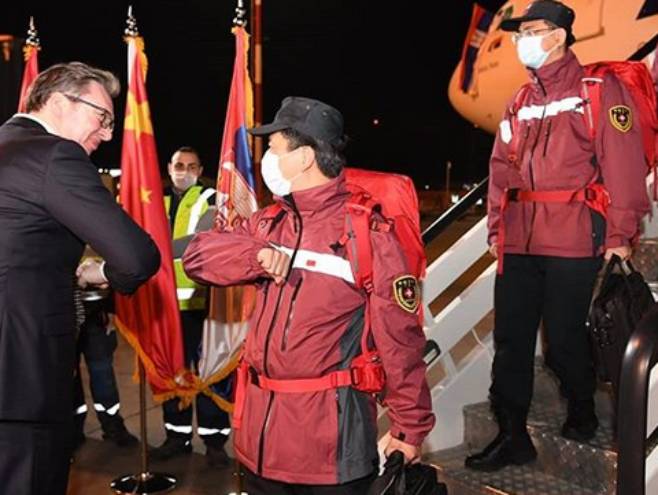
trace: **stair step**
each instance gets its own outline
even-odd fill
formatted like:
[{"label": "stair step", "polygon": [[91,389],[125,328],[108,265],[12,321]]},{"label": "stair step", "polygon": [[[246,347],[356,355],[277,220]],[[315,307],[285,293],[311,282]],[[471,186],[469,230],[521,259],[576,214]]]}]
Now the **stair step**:
[{"label": "stair step", "polygon": [[464,446],[427,455],[426,461],[435,466],[439,472],[439,479],[448,485],[450,495],[474,495],[478,494],[501,495],[605,495],[606,491],[599,491],[571,482],[559,477],[543,472],[538,462],[523,466],[510,466],[496,472],[490,473],[475,471],[465,468],[463,463],[464,459],[469,453]]},{"label": "stair step", "polygon": [[[560,478],[599,493],[613,493],[616,476],[616,453],[613,449],[613,435],[612,426],[608,418],[600,418],[601,424],[595,437],[586,443],[580,443],[563,438],[560,433],[562,423],[566,415],[566,406],[561,403],[547,404],[534,399],[528,418],[528,430],[538,453],[536,468],[549,475]],[[464,407],[466,439],[465,444],[470,453],[478,452],[497,435],[497,427],[488,403],[482,403]]]}]

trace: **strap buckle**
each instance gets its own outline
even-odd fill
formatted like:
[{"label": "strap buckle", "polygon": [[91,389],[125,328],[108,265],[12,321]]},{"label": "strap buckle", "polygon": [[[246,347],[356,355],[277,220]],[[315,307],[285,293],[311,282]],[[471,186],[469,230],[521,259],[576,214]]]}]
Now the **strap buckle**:
[{"label": "strap buckle", "polygon": [[511,188],[507,190],[507,197],[508,201],[518,202],[516,201],[518,201],[520,189],[518,188]]},{"label": "strap buckle", "polygon": [[588,201],[593,201],[597,199],[598,197],[598,191],[595,189],[591,187],[587,187],[584,191],[585,200]]},{"label": "strap buckle", "polygon": [[363,376],[362,375],[362,371],[360,368],[352,367],[350,369],[349,367],[351,385],[354,386],[358,385],[362,380]]}]

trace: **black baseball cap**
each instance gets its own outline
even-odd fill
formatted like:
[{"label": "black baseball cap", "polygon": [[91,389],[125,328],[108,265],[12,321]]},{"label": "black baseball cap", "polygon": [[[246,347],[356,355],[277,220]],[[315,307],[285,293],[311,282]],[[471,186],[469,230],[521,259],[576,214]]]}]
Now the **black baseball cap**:
[{"label": "black baseball cap", "polygon": [[343,141],[343,116],[337,109],[323,102],[311,98],[288,96],[282,102],[281,107],[276,114],[273,122],[247,130],[253,135],[259,136],[268,135],[286,129],[293,129],[304,135],[336,145]]},{"label": "black baseball cap", "polygon": [[572,33],[572,26],[575,18],[575,14],[574,10],[560,2],[553,0],[537,0],[530,4],[526,10],[523,16],[503,20],[500,25],[501,29],[505,31],[518,31],[521,23],[536,20],[544,20],[549,22],[560,28],[564,28],[567,33],[567,46],[571,45],[575,42],[575,38]]}]

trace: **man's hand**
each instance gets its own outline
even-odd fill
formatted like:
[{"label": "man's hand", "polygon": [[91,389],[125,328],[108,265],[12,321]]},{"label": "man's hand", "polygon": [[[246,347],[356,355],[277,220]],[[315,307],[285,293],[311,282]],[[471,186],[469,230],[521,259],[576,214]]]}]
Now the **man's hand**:
[{"label": "man's hand", "polygon": [[257,260],[263,269],[273,278],[275,283],[278,285],[282,284],[287,276],[290,265],[290,258],[287,254],[272,248],[262,248],[257,255]]},{"label": "man's hand", "polygon": [[493,244],[491,245],[490,245],[488,250],[491,255],[495,258],[496,258],[497,260],[498,256],[497,250],[498,246],[497,244]]},{"label": "man's hand", "polygon": [[619,247],[606,249],[604,257],[606,261],[609,261],[613,255],[616,255],[623,260],[628,260],[631,256],[632,252],[632,248],[628,246],[621,246]]},{"label": "man's hand", "polygon": [[76,275],[78,279],[77,283],[83,290],[89,286],[104,289],[110,287],[101,269],[103,263],[96,260],[88,259],[81,263],[76,270]]},{"label": "man's hand", "polygon": [[408,463],[414,464],[420,462],[421,450],[419,446],[415,446],[404,442],[400,440],[392,437],[390,441],[384,451],[385,456],[387,457],[395,451],[398,450],[404,454],[405,460]]}]

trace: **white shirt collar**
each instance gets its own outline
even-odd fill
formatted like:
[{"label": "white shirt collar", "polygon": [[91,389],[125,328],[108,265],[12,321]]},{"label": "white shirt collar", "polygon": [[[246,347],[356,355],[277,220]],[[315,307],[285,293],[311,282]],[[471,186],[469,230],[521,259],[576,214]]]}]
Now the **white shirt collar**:
[{"label": "white shirt collar", "polygon": [[50,125],[48,124],[43,120],[31,114],[23,113],[17,113],[13,116],[16,117],[20,117],[29,119],[34,121],[41,125],[48,133],[52,134],[56,134]]}]

